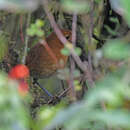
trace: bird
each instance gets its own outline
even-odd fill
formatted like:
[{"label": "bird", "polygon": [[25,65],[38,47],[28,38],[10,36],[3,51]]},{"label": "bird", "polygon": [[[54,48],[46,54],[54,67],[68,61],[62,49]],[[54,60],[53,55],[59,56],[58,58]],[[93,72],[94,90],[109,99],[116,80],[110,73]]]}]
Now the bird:
[{"label": "bird", "polygon": [[[56,62],[55,60],[49,53],[47,49],[46,49],[44,45],[39,43],[32,47],[28,53],[26,59],[26,65],[29,69],[30,75],[31,76],[34,78],[34,82],[42,89],[46,92],[48,96],[52,97],[52,96],[45,88],[41,87],[41,86],[37,81],[37,79],[42,79],[50,77],[56,73],[57,71],[58,70],[64,68],[67,62],[68,56],[63,55],[61,52],[61,51],[64,47],[64,46],[61,41],[60,41],[55,33],[56,32],[52,32],[45,40],[46,40],[47,46],[49,46],[50,49],[53,54],[56,58]],[[65,38],[71,42],[72,36],[72,35],[71,31],[66,29],[62,29],[61,31],[65,37]],[[62,65],[59,64],[62,63]]]}]

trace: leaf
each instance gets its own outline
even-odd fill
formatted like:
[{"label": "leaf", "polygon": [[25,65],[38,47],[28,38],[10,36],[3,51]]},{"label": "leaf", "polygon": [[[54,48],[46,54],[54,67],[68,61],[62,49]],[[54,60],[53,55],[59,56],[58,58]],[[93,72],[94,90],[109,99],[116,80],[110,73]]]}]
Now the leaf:
[{"label": "leaf", "polygon": [[126,21],[127,20],[128,25],[130,26],[130,12],[129,14],[130,10],[130,0],[120,0],[121,6],[122,6],[124,10],[123,9],[124,13],[123,11]]},{"label": "leaf", "polygon": [[77,47],[76,46],[75,51],[78,56],[80,56],[82,52],[81,48]]},{"label": "leaf", "polygon": [[107,59],[108,58],[115,60],[120,60],[129,58],[130,54],[129,49],[130,51],[130,45],[128,44],[126,44],[118,40],[110,40],[112,41],[108,41],[104,47],[103,49],[104,53],[104,55]]},{"label": "leaf", "polygon": [[65,46],[61,51],[62,54],[66,56],[69,56],[70,54],[69,48],[68,50]]},{"label": "leaf", "polygon": [[4,10],[19,11],[25,11],[23,12],[27,11],[31,11],[35,10],[38,6],[38,1],[34,0],[0,0],[0,9],[3,10],[4,8]]},{"label": "leaf", "polygon": [[40,28],[41,27],[43,27],[45,23],[44,22],[43,20],[39,19],[37,19],[36,22],[36,26]]},{"label": "leaf", "polygon": [[89,11],[89,3],[85,0],[78,1],[76,0],[62,0],[62,3],[61,4],[63,9],[68,12],[68,11],[73,13],[74,12],[81,14],[81,13],[85,13]]},{"label": "leaf", "polygon": [[16,81],[9,79],[8,78],[5,74],[0,72],[0,116],[1,114],[0,118],[1,124],[0,129],[3,130],[16,130],[14,129],[28,130],[29,128],[29,120],[30,118],[28,113],[28,109],[27,105],[25,105],[27,98],[26,99],[24,102],[22,97],[21,99],[21,95],[20,97],[17,87],[18,89],[18,83]]},{"label": "leaf", "polygon": [[44,36],[44,32],[40,29],[38,31],[37,29],[36,35],[39,37],[43,37]]}]

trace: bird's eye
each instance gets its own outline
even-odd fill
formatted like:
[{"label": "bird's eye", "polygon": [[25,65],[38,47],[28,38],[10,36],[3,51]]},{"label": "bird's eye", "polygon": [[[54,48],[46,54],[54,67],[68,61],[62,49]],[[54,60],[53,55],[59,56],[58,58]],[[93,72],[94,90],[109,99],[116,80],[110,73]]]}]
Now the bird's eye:
[{"label": "bird's eye", "polygon": [[65,34],[67,35],[65,36],[68,41],[70,37],[70,35],[69,34]]}]

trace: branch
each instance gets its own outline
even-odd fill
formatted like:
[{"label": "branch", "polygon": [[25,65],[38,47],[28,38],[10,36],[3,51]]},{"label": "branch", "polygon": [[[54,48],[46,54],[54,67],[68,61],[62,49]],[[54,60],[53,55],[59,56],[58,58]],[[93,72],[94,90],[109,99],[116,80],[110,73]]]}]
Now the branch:
[{"label": "branch", "polygon": [[[76,99],[76,95],[74,83],[74,75],[73,75],[75,68],[75,63],[73,59],[72,58],[71,56],[70,59],[70,63],[71,67],[70,65],[70,70],[71,74],[70,72],[70,78],[69,85],[71,89],[70,90],[70,96],[71,96],[73,101],[77,100]],[[76,42],[76,35],[77,21],[77,14],[75,13],[73,14],[72,29],[72,43],[74,46],[75,48]]]},{"label": "branch", "polygon": [[[25,60],[27,55],[28,43],[29,37],[26,33],[25,41],[24,54],[23,52],[22,64],[25,64]],[[31,13],[28,13],[27,22],[26,28],[28,28],[30,23],[31,15]]]}]

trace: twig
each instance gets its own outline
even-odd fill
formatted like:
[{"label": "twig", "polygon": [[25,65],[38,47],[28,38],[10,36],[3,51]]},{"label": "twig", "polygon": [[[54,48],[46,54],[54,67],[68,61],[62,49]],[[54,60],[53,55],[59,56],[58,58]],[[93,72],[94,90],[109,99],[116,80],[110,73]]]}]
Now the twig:
[{"label": "twig", "polygon": [[[93,80],[93,76],[92,63],[92,57],[91,52],[92,51],[88,50],[88,62],[85,61],[85,63],[87,67],[88,68],[84,74],[85,74],[83,78],[83,81],[86,81],[87,78],[88,87],[96,86],[95,85],[95,84]],[[88,22],[86,29],[88,33],[88,46],[91,46],[92,42],[93,30],[93,14],[94,4],[94,0],[91,0],[90,3],[91,11],[90,9],[89,19],[88,16],[86,17],[85,18],[86,21],[84,22]],[[87,24],[85,23],[84,23],[85,25]]]},{"label": "twig", "polygon": [[76,37],[77,23],[77,14],[75,12],[73,15],[72,29],[72,43],[75,47],[76,43]]},{"label": "twig", "polygon": [[65,96],[68,91],[70,91],[71,87],[71,86],[66,89],[64,91],[54,98],[51,98],[48,102],[47,104],[51,104],[55,103],[56,104],[57,103],[57,99],[58,99],[58,103],[61,99],[61,98]]},{"label": "twig", "polygon": [[24,39],[23,32],[22,27],[23,29],[23,15],[21,15],[20,18],[20,37],[22,42],[24,43]]},{"label": "twig", "polygon": [[[70,92],[70,96],[71,96],[73,101],[77,100],[76,99],[76,95],[74,83],[74,74],[73,76],[75,68],[75,63],[73,59],[72,58],[71,56],[70,58],[70,66],[71,64],[70,69],[70,73],[71,71],[70,76],[69,86],[71,87]],[[73,14],[72,29],[72,43],[74,46],[75,48],[76,42],[76,35],[77,21],[77,14],[75,13]]]},{"label": "twig", "polygon": [[[27,55],[28,43],[29,37],[26,33],[25,42],[24,52],[23,55],[24,53],[22,60],[22,64],[25,64],[25,60]],[[31,17],[31,13],[28,13],[27,19],[27,23],[26,28],[28,28],[30,23]]]},{"label": "twig", "polygon": [[61,99],[71,88],[71,86],[69,87],[62,92],[62,93],[57,97]]},{"label": "twig", "polygon": [[[88,41],[88,45],[91,45],[92,43],[93,29],[93,14],[94,6],[94,2],[95,1],[91,0],[90,4],[91,8],[90,13],[90,21],[89,32]],[[92,58],[90,50],[88,53],[88,60],[89,68],[92,74]]]}]

